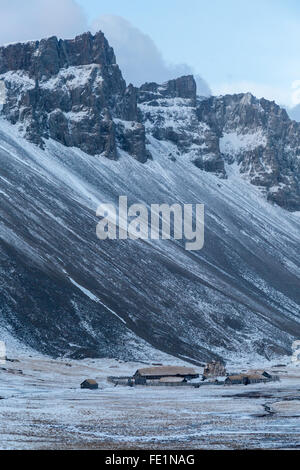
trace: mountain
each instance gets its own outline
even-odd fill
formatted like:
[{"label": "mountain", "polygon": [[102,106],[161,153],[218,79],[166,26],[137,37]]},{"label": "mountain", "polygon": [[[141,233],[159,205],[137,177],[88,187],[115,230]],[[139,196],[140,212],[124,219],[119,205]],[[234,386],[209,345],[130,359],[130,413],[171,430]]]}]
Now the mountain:
[{"label": "mountain", "polygon": [[117,159],[117,148],[116,127],[112,117],[136,122],[132,129],[119,129],[119,138],[128,143],[130,153],[138,159],[145,160],[145,135],[143,126],[138,123],[138,112],[136,98],[136,90],[131,86],[127,87],[116,61],[114,52],[101,32],[93,36],[89,32],[72,40],[59,40],[55,37],[39,41],[22,44],[13,44],[0,49],[0,73],[6,87],[6,100],[1,113],[13,124],[19,123],[25,137],[42,147],[45,139],[51,138],[69,147],[75,146],[92,155],[100,154],[112,159]]},{"label": "mountain", "polygon": [[[38,351],[56,356],[85,357],[115,357],[127,360],[155,358],[157,350],[196,362],[218,357],[270,358],[290,353],[292,342],[300,337],[299,243],[300,239],[299,144],[300,128],[274,103],[245,94],[204,99],[197,97],[193,76],[182,77],[163,84],[147,83],[138,89],[124,82],[113,52],[102,33],[87,33],[69,41],[53,38],[0,48],[0,85],[2,104],[0,112],[0,286],[0,332],[7,332]],[[129,203],[205,204],[205,245],[202,251],[186,252],[184,240],[98,240],[96,236],[96,210],[100,203],[118,204],[119,195],[127,195]]]}]

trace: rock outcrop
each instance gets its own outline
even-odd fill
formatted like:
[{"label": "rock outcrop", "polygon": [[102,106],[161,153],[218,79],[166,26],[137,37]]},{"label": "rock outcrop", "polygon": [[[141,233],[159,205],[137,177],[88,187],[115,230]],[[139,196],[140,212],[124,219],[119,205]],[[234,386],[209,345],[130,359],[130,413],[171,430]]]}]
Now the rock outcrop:
[{"label": "rock outcrop", "polygon": [[172,162],[179,158],[187,159],[200,170],[213,173],[221,178],[226,178],[228,165],[235,165],[242,176],[260,189],[269,201],[291,211],[300,211],[300,123],[290,120],[286,112],[274,103],[263,99],[258,100],[250,94],[231,95],[201,99],[197,96],[196,83],[193,76],[184,76],[162,84],[146,83],[138,89],[131,85],[127,86],[117,65],[114,52],[100,31],[95,35],[86,33],[71,40],[59,40],[55,37],[23,44],[14,44],[0,48],[0,113],[12,123],[17,125],[27,139],[43,147],[46,139],[52,138],[68,147],[76,147],[91,155],[101,155],[116,161],[121,149],[143,164],[151,157],[150,148],[152,138],[165,143],[167,155]]},{"label": "rock outcrop", "polygon": [[[291,344],[300,337],[299,245],[300,241],[300,217],[288,211],[299,210],[299,125],[289,120],[285,112],[273,103],[246,95],[227,96],[202,100],[196,96],[195,80],[190,75],[161,85],[147,84],[138,89],[124,82],[113,53],[102,33],[85,34],[70,41],[60,41],[55,38],[0,48],[0,340],[13,337],[43,353],[79,359],[86,357],[111,357],[129,361],[161,361],[159,350],[185,360],[201,363],[215,359],[257,361],[262,357],[279,361],[278,356],[291,354]],[[205,204],[205,242],[202,251],[187,251],[185,240],[132,240],[97,240],[96,235],[97,218],[95,212],[100,202],[108,202],[117,208],[120,195],[127,195],[129,204],[138,202],[149,208],[153,204]],[[257,186],[263,188],[269,200],[289,210],[283,210],[260,197]],[[133,158],[145,163],[149,151],[153,160],[147,164],[138,164]],[[20,138],[19,128],[26,138],[46,150]]]},{"label": "rock outcrop", "polygon": [[143,116],[143,120],[148,136],[151,136],[160,141],[166,141],[170,143],[169,150],[169,157],[173,160],[182,157],[190,160],[200,169],[214,173],[221,177],[225,177],[224,161],[221,155],[219,145],[219,139],[215,132],[212,131],[209,126],[199,120],[197,114],[197,107],[196,82],[192,76],[185,76],[176,80],[172,80],[160,85],[153,83],[146,83],[139,89],[138,98],[139,107]]},{"label": "rock outcrop", "polygon": [[210,128],[220,139],[220,149],[225,161],[231,164],[237,163],[240,173],[254,185],[259,186],[267,196],[268,200],[290,211],[300,211],[300,124],[289,119],[286,111],[274,103],[264,99],[257,99],[249,94],[228,95],[221,97],[212,97],[199,103],[197,110],[198,119],[209,126]]},{"label": "rock outcrop", "polygon": [[[132,86],[127,87],[116,61],[114,53],[103,34],[99,32],[94,37],[90,32],[69,40],[59,40],[55,37],[23,44],[14,44],[0,48],[0,79],[5,86],[6,94],[1,113],[13,124],[19,124],[24,136],[42,147],[46,138],[52,138],[69,147],[77,147],[92,155],[100,154],[112,159],[116,159],[118,142],[128,142],[132,137],[134,144],[125,146],[129,153],[140,161],[146,161],[147,155],[145,148],[145,132],[140,122],[137,108],[136,91]],[[118,130],[114,120],[118,119]],[[124,120],[124,127],[119,124]]]}]

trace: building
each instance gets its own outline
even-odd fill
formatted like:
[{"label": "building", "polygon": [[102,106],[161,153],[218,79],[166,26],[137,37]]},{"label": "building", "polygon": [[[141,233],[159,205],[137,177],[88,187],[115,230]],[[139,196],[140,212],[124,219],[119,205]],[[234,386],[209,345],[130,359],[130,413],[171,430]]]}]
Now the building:
[{"label": "building", "polygon": [[98,389],[98,384],[95,380],[91,379],[86,379],[85,381],[81,383],[81,389],[88,389],[93,390]]},{"label": "building", "polygon": [[229,385],[240,384],[246,385],[258,383],[265,383],[271,380],[261,374],[256,374],[252,373],[250,374],[246,374],[232,375],[227,377],[225,381],[225,385]]},{"label": "building", "polygon": [[245,385],[259,383],[264,383],[268,381],[268,379],[264,376],[260,374],[250,374],[245,376]]},{"label": "building", "polygon": [[232,375],[227,377],[225,381],[225,385],[243,384],[244,384],[245,376],[241,374],[237,375]]},{"label": "building", "polygon": [[140,385],[146,385],[147,381],[156,381],[154,380],[160,381],[161,379],[180,378],[188,380],[194,379],[199,377],[199,373],[198,375],[193,368],[186,367],[166,366],[160,366],[162,367],[157,367],[138,369],[133,377],[135,380],[135,384]]},{"label": "building", "polygon": [[273,375],[268,372],[264,370],[250,370],[246,372],[248,373],[246,374],[252,374],[256,375],[257,374],[262,376],[271,381],[275,381],[278,380],[278,376],[277,375]]},{"label": "building", "polygon": [[160,383],[169,384],[175,384],[187,382],[187,379],[183,377],[162,377],[159,381]]}]

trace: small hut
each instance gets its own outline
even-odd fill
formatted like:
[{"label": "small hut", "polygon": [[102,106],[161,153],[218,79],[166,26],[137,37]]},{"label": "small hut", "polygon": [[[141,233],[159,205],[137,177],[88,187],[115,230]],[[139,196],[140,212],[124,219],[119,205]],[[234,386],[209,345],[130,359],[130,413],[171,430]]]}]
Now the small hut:
[{"label": "small hut", "polygon": [[231,385],[240,384],[244,384],[245,376],[241,374],[237,375],[232,375],[227,377],[225,381],[225,385]]},{"label": "small hut", "polygon": [[98,384],[95,380],[91,379],[86,379],[85,381],[81,383],[81,389],[88,389],[93,390],[98,389]]},{"label": "small hut", "polygon": [[259,383],[264,383],[268,381],[268,379],[264,376],[261,374],[247,374],[245,377],[246,382],[245,385]]},{"label": "small hut", "polygon": [[247,374],[232,375],[227,377],[225,381],[225,385],[229,385],[240,384],[246,385],[260,383],[264,383],[270,380],[261,374],[257,374],[251,373],[252,374],[247,373]]}]

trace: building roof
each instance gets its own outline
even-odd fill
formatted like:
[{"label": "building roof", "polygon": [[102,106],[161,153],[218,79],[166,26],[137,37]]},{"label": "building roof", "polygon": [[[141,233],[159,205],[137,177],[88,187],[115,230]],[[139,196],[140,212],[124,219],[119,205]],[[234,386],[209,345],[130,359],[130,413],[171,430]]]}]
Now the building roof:
[{"label": "building roof", "polygon": [[87,384],[93,385],[97,385],[97,382],[95,380],[91,379],[87,379],[83,381],[82,384],[89,383]]},{"label": "building roof", "polygon": [[234,381],[238,380],[242,381],[246,376],[241,374],[237,375],[228,376],[226,380],[228,379]]},{"label": "building roof", "polygon": [[185,380],[184,379],[183,377],[164,377],[160,378],[159,382],[164,383],[181,383]]},{"label": "building roof", "polygon": [[166,366],[160,366],[162,367],[157,367],[138,369],[136,373],[137,373],[142,376],[163,376],[161,377],[176,376],[197,375],[197,374],[193,368],[186,367]]}]

